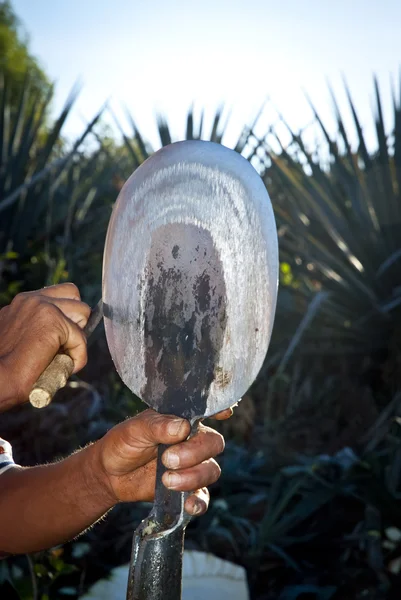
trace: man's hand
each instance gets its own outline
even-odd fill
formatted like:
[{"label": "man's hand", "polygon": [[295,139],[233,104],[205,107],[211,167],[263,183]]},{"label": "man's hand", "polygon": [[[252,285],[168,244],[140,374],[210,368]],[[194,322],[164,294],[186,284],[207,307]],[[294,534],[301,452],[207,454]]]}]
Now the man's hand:
[{"label": "man's hand", "polygon": [[[194,491],[186,500],[185,509],[189,514],[200,515],[207,509],[209,498],[206,486],[217,480],[221,470],[212,458],[224,450],[224,440],[217,432],[201,425],[199,433],[187,441],[189,422],[175,417],[161,415],[151,410],[146,410],[138,416],[116,426],[100,440],[56,463],[35,467],[10,469],[1,475],[2,494],[0,494],[0,553],[28,553],[50,547],[73,538],[96,521],[118,502],[152,500],[154,495],[157,447],[159,443],[176,444],[164,452],[163,461],[168,467],[162,482],[173,490]],[[181,476],[179,482],[172,481],[171,475]],[[225,415],[229,416],[230,411],[225,411]]]},{"label": "man's hand", "polygon": [[71,356],[74,362],[74,373],[84,367],[87,361],[86,342],[82,329],[86,324],[90,314],[90,307],[81,301],[78,289],[74,284],[66,283],[49,287],[38,291],[18,294],[11,303],[0,311],[0,379],[3,387],[0,397],[0,412],[27,400],[33,385],[60,349]]},{"label": "man's hand", "polygon": [[[190,431],[189,421],[171,416],[161,415],[152,410],[147,410],[137,416],[118,425],[108,432],[105,437],[95,444],[96,450],[96,468],[104,482],[102,487],[108,491],[111,506],[118,502],[133,501],[152,501],[154,496],[157,448],[158,444],[175,444],[163,453],[163,463],[168,469],[163,476],[163,483],[170,489],[181,491],[192,491],[185,504],[186,511],[194,516],[204,513],[207,509],[209,501],[209,494],[206,487],[216,481],[220,474],[220,468],[213,458],[224,450],[224,438],[211,428],[200,425],[198,434],[186,441]],[[222,416],[229,416],[231,410],[223,412]]]}]

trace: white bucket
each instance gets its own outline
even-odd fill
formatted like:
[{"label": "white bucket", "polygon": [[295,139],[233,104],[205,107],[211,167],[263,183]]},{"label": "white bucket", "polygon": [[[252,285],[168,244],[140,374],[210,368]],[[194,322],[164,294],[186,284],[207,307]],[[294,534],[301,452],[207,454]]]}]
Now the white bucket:
[{"label": "white bucket", "polygon": [[[182,600],[249,600],[249,595],[245,571],[242,567],[218,558],[211,554],[195,551],[185,551],[183,562],[183,589]],[[124,565],[112,570],[109,579],[96,582],[82,600],[125,600],[129,565]]]}]

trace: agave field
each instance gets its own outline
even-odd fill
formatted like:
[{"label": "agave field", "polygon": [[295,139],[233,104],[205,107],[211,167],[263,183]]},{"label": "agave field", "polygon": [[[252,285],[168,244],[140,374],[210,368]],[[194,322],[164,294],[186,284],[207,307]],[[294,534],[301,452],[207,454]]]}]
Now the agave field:
[{"label": "agave field", "polygon": [[[278,308],[271,348],[259,377],[230,422],[219,425],[227,437],[227,448],[221,460],[224,475],[212,489],[212,502],[208,514],[190,524],[187,537],[188,548],[208,551],[246,567],[252,600],[398,599],[401,582],[401,382],[400,378],[401,348],[401,98],[394,92],[390,130],[385,129],[380,89],[374,80],[376,149],[369,150],[357,112],[347,88],[353,128],[347,127],[333,95],[333,110],[337,125],[335,135],[329,133],[313,106],[314,124],[325,142],[315,149],[289,127],[290,143],[282,144],[274,128],[260,136],[256,122],[244,128],[234,148],[258,168],[272,199],[278,227],[281,265]],[[93,118],[76,141],[65,140],[61,132],[79,91],[74,89],[57,119],[49,120],[53,88],[40,92],[27,74],[16,98],[5,75],[0,78],[0,304],[5,305],[18,292],[72,279],[80,288],[84,300],[93,305],[100,293],[102,252],[112,206],[124,181],[154,150],[128,114],[129,133],[114,118],[118,135],[104,134],[104,116],[111,113],[107,105]],[[142,409],[142,403],[125,388],[115,374],[101,329],[90,344],[88,365],[43,413],[24,408],[2,415],[2,435],[13,443],[16,458],[23,466],[54,460],[103,435],[113,424]],[[116,507],[105,520],[77,540],[35,555],[14,557],[0,563],[0,597],[40,600],[81,597],[92,583],[129,559],[132,531],[149,510],[147,504]],[[222,110],[216,111],[210,131],[205,128],[203,117],[188,111],[186,137],[223,143],[227,125]],[[161,146],[175,141],[164,116],[157,119]]]}]

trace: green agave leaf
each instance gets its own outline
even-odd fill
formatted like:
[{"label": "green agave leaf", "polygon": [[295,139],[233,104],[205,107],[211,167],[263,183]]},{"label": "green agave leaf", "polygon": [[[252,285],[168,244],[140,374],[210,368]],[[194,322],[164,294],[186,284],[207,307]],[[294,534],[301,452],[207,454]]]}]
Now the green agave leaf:
[{"label": "green agave leaf", "polygon": [[133,119],[131,114],[126,109],[126,115],[128,120],[131,125],[133,134],[133,138],[135,139],[138,144],[141,155],[142,162],[148,158],[153,151],[153,150],[145,141],[135,123]]},{"label": "green agave leaf", "polygon": [[7,154],[8,156],[12,155],[14,149],[16,144],[16,139],[18,140],[20,137],[23,124],[23,115],[25,111],[29,83],[28,74],[26,74],[22,86],[21,85],[20,97],[16,112],[11,129],[9,142]]},{"label": "green agave leaf", "polygon": [[[210,137],[210,141],[220,143],[222,137],[222,133],[220,133],[221,129],[219,130],[220,123],[221,121],[224,108],[223,106],[220,106],[217,110],[214,117]],[[224,132],[224,127],[223,130]]]},{"label": "green agave leaf", "polygon": [[203,139],[203,133],[204,115],[204,110],[201,110],[198,132],[197,137],[199,139]]},{"label": "green agave leaf", "polygon": [[284,355],[278,367],[277,374],[282,373],[285,369],[290,359],[301,340],[303,335],[315,317],[322,303],[324,303],[329,296],[329,292],[321,291],[314,296],[310,304],[304,317],[298,327],[287,350]]},{"label": "green agave leaf", "polygon": [[[376,105],[374,116],[378,138],[377,151],[370,152],[349,90],[346,85],[349,107],[357,133],[358,149],[352,150],[351,139],[331,89],[339,140],[330,136],[324,123],[311,103],[316,125],[320,130],[326,145],[316,153],[308,150],[301,134],[296,134],[285,124],[291,137],[291,143],[284,147],[273,134],[259,139],[256,152],[266,166],[262,175],[273,202],[278,228],[281,259],[290,265],[291,277],[280,283],[289,286],[277,306],[276,329],[280,329],[280,336],[273,333],[273,355],[280,351],[283,357],[314,296],[321,292],[327,292],[329,296],[313,319],[313,327],[306,328],[302,335],[302,344],[294,340],[295,347],[290,360],[295,361],[303,354],[366,353],[386,346],[392,327],[397,327],[400,312],[399,287],[401,268],[399,243],[401,222],[399,216],[401,195],[398,180],[400,173],[401,126],[400,107],[393,91],[394,129],[388,136],[378,85],[374,82]],[[273,139],[277,142],[275,152],[269,142]],[[319,152],[324,152],[328,159],[319,158]]]},{"label": "green agave leaf", "polygon": [[14,202],[15,203],[22,194],[27,191],[35,185],[41,182],[48,177],[50,173],[60,169],[60,167],[64,167],[68,161],[68,157],[64,157],[56,160],[41,171],[30,178],[13,191],[8,197],[4,198],[0,201],[0,212],[11,206]]},{"label": "green agave leaf", "polygon": [[163,147],[172,143],[172,138],[167,120],[163,116],[159,115],[157,118],[157,124],[160,140]]},{"label": "green agave leaf", "polygon": [[392,97],[394,116],[394,130],[393,135],[394,139],[393,144],[393,158],[395,173],[395,177],[397,185],[397,192],[398,201],[400,201],[401,191],[401,71],[399,77],[399,99],[397,104],[396,94],[394,89],[394,85],[392,83]]},{"label": "green agave leaf", "polygon": [[296,572],[301,573],[302,571],[300,567],[296,561],[286,552],[279,546],[278,545],[269,543],[267,546],[272,552],[284,560],[285,563]]},{"label": "green agave leaf", "polygon": [[[1,142],[0,151],[0,164],[3,166],[6,162],[7,158],[8,136],[8,129],[7,124],[9,116],[8,97],[8,88],[6,79],[3,73],[0,71],[0,138]],[[3,175],[4,178],[4,172]]]},{"label": "green agave leaf", "polygon": [[[133,164],[133,170],[137,168],[142,162],[138,156],[137,152],[133,144],[131,139],[129,139],[124,132],[124,131],[114,112],[109,108],[110,113],[111,113],[116,124],[123,138],[124,143],[130,154]],[[137,140],[136,133],[134,134],[134,139]],[[134,124],[134,131],[136,131]]]},{"label": "green agave leaf", "polygon": [[194,121],[193,106],[192,106],[189,111],[187,115],[186,135],[186,139],[188,140],[192,140],[196,139],[196,137],[194,131]]},{"label": "green agave leaf", "polygon": [[377,279],[378,278],[382,275],[395,263],[401,258],[401,249],[395,251],[381,264],[377,270],[376,275]]},{"label": "green agave leaf", "polygon": [[58,140],[62,128],[79,94],[80,88],[80,84],[75,84],[60,114],[49,133],[48,133],[46,141],[38,161],[38,169],[42,169],[50,157],[54,149],[56,141]]},{"label": "green agave leaf", "polygon": [[359,143],[359,150],[366,169],[367,168],[372,165],[370,155],[368,151],[363,132],[355,107],[353,103],[350,91],[346,81],[344,80],[344,86],[350,108],[356,129],[358,137]]}]

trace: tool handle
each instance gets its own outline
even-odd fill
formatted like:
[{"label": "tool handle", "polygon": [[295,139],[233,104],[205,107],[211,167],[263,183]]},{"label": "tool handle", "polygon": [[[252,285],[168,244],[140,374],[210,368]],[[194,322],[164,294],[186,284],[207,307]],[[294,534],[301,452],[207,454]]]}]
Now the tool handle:
[{"label": "tool handle", "polygon": [[[29,395],[29,402],[36,408],[42,408],[48,406],[51,402],[56,392],[65,386],[74,369],[74,363],[70,356],[59,352],[38,379],[34,385]],[[92,311],[84,330],[83,330],[87,338],[93,333],[103,316],[103,303],[101,299]]]},{"label": "tool handle", "polygon": [[[137,529],[134,534],[127,592],[127,600],[180,600],[182,584],[182,566],[185,529],[191,518],[184,510],[184,503],[188,493],[169,490],[163,485],[161,478],[166,469],[161,460],[162,455],[168,446],[159,444],[157,464],[155,499],[153,509],[148,518],[143,521]],[[190,438],[197,432],[199,420],[192,425]]]},{"label": "tool handle", "polygon": [[74,369],[74,363],[70,356],[66,354],[57,354],[52,361],[38,379],[30,393],[29,398],[30,403],[36,408],[42,408],[50,404],[56,392],[60,389],[65,386]]}]

